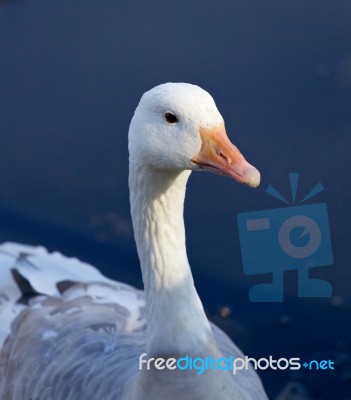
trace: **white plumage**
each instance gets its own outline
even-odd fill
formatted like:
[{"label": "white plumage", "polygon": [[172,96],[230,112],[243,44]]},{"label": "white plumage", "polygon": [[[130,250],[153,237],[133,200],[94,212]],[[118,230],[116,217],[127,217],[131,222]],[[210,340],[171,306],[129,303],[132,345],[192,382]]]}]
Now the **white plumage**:
[{"label": "white plumage", "polygon": [[65,257],[58,253],[48,253],[44,248],[7,243],[0,247],[0,400],[7,400],[113,400],[165,400],[179,398],[186,400],[267,399],[259,379],[253,369],[242,370],[234,377],[230,371],[210,370],[200,375],[195,371],[139,369],[139,356],[144,352],[149,357],[177,358],[182,357],[244,357],[240,351],[225,334],[207,320],[200,300],[195,289],[186,253],[183,208],[186,184],[192,170],[207,170],[228,176],[254,187],[259,184],[259,174],[229,141],[225,133],[223,120],[211,96],[199,87],[181,83],[169,83],[157,87],[144,94],[131,122],[129,133],[130,172],[129,179],[132,220],[145,288],[144,292],[106,278],[92,266],[75,259]]}]

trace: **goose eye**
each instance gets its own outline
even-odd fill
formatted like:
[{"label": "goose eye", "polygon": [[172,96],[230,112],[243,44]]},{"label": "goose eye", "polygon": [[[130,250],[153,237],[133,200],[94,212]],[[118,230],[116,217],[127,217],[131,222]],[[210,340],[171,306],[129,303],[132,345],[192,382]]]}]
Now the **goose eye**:
[{"label": "goose eye", "polygon": [[164,114],[166,121],[171,124],[174,124],[178,122],[178,118],[173,114],[168,112]]}]

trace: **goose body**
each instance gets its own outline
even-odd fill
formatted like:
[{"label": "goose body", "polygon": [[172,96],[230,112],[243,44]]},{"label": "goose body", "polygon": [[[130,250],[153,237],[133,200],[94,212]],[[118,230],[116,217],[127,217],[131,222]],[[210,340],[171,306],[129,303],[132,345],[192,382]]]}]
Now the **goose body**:
[{"label": "goose body", "polygon": [[181,83],[168,83],[157,87],[144,94],[136,110],[129,129],[130,172],[129,177],[131,212],[135,237],[145,290],[140,291],[128,285],[113,281],[101,275],[94,267],[75,259],[67,258],[58,253],[48,253],[44,248],[7,243],[0,246],[0,400],[169,400],[177,398],[185,400],[263,400],[267,398],[259,378],[252,368],[241,370],[235,375],[230,371],[208,369],[199,375],[196,370],[164,369],[140,367],[140,356],[165,359],[185,357],[198,358],[245,357],[232,341],[218,328],[208,321],[195,288],[186,253],[183,208],[186,184],[192,170],[207,170],[228,176],[254,187],[259,183],[259,172],[248,163],[226,136],[223,120],[211,96],[198,86]]}]

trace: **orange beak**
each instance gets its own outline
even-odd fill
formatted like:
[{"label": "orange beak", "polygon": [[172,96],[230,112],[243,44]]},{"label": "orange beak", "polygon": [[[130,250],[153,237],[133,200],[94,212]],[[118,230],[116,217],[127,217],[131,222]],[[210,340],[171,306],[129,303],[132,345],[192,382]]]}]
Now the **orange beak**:
[{"label": "orange beak", "polygon": [[257,169],[247,162],[236,146],[231,143],[225,131],[224,125],[212,128],[201,128],[200,133],[202,141],[202,146],[199,153],[191,160],[205,170],[211,171],[223,175],[228,176],[251,187],[257,187],[260,182],[260,174]]}]

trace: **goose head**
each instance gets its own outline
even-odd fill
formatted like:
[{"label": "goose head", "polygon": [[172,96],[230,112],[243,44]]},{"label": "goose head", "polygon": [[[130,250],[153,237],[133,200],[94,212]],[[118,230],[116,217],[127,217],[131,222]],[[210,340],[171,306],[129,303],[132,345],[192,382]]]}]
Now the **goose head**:
[{"label": "goose head", "polygon": [[129,131],[129,145],[130,161],[139,165],[160,170],[177,170],[208,171],[227,176],[232,178],[251,187],[258,187],[260,180],[260,175],[257,169],[247,162],[236,146],[231,143],[226,133],[223,119],[211,95],[201,88],[195,85],[184,83],[167,83],[155,87],[143,95],[132,119]]}]

